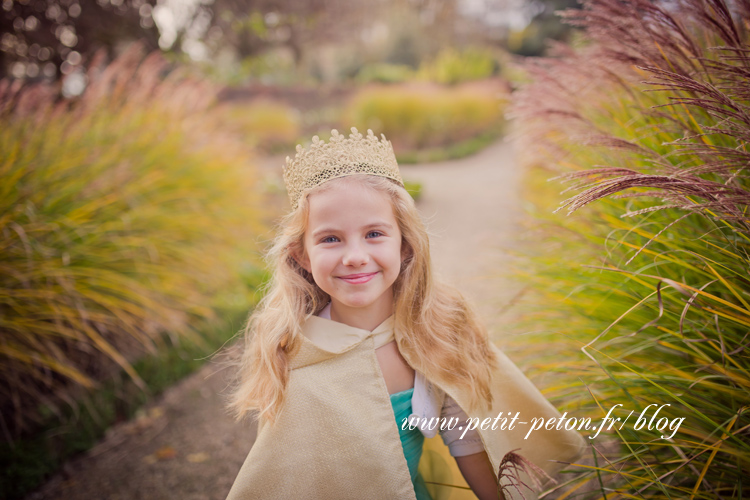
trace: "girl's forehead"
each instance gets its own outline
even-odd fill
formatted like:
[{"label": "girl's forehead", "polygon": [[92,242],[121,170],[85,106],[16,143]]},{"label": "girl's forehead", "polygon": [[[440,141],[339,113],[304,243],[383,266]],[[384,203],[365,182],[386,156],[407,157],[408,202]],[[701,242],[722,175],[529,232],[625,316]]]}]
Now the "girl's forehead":
[{"label": "girl's forehead", "polygon": [[359,224],[369,224],[381,220],[391,224],[395,224],[395,216],[392,202],[388,194],[360,182],[340,182],[310,194],[309,202],[308,227],[335,222],[352,226]]},{"label": "girl's forehead", "polygon": [[364,201],[375,201],[379,202],[384,201],[390,205],[391,203],[390,197],[387,193],[372,186],[356,176],[347,176],[328,181],[320,186],[320,188],[310,193],[309,200],[324,198],[324,199],[333,201],[337,199],[355,198],[358,197]]}]

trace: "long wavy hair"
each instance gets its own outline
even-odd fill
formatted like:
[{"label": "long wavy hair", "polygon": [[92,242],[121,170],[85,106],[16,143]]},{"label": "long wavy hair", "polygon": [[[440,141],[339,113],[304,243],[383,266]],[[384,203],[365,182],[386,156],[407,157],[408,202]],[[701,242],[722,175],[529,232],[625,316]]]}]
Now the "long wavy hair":
[{"label": "long wavy hair", "polygon": [[388,196],[402,235],[402,246],[406,247],[406,257],[393,287],[395,303],[394,310],[395,328],[402,334],[396,335],[399,351],[415,363],[413,367],[434,382],[455,385],[471,395],[468,411],[491,406],[490,371],[498,365],[486,330],[479,322],[476,313],[457,290],[433,279],[427,231],[411,197],[404,188],[389,179],[373,175],[357,174],[325,182],[302,196],[297,208],[282,219],[279,233],[267,255],[267,263],[273,271],[266,294],[249,318],[244,331],[244,349],[237,374],[237,381],[229,406],[239,419],[249,412],[258,412],[258,419],[273,422],[281,409],[290,373],[290,361],[302,341],[302,325],[308,317],[319,312],[330,300],[329,296],[316,285],[311,274],[300,266],[295,257],[304,253],[303,243],[309,211],[308,196],[326,189],[334,182],[359,182]]}]

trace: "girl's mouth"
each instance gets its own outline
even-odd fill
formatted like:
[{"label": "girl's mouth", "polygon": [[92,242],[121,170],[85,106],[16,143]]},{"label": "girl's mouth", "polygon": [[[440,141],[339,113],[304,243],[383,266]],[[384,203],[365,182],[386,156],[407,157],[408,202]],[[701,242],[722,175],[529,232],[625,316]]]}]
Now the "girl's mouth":
[{"label": "girl's mouth", "polygon": [[374,273],[364,273],[341,276],[338,278],[348,283],[353,284],[357,284],[366,283],[372,279],[377,273],[373,272]]}]

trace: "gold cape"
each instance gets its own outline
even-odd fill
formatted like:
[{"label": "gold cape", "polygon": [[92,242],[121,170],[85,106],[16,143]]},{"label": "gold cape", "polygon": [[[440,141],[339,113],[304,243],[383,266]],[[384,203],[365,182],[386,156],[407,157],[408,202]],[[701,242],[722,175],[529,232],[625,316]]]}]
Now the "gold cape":
[{"label": "gold cape", "polygon": [[[389,395],[375,353],[375,339],[393,331],[392,317],[370,332],[312,315],[303,326],[303,342],[293,358],[282,410],[273,425],[260,421],[256,440],[235,480],[226,500],[335,499],[416,499],[403,451]],[[551,475],[564,466],[554,461],[573,462],[585,451],[585,441],[576,431],[538,429],[525,438],[532,418],[559,418],[560,414],[510,360],[494,345],[500,368],[492,374],[493,407],[483,412],[466,412],[471,417],[486,418],[519,414],[513,430],[477,428],[496,474],[505,453],[515,450]],[[471,491],[455,486],[467,486],[446,446],[437,438],[426,439],[419,469],[434,500],[476,498]],[[347,338],[345,347],[334,352],[321,348],[309,338]],[[468,396],[456,387],[435,384],[466,410]],[[522,497],[516,492],[505,492],[508,500]],[[523,490],[527,499],[536,497],[530,490]],[[415,365],[404,355],[410,366]]]}]

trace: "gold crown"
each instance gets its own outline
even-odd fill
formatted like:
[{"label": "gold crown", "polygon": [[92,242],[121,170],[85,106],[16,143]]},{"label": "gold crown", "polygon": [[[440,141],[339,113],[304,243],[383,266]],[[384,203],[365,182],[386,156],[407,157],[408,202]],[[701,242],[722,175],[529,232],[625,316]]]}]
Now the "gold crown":
[{"label": "gold crown", "polygon": [[297,144],[297,153],[293,159],[287,157],[284,169],[284,179],[293,210],[295,209],[303,192],[332,179],[355,174],[369,174],[393,179],[403,186],[394,152],[391,143],[381,133],[382,141],[369,130],[367,136],[363,136],[352,126],[352,132],[348,138],[334,129],[330,140],[327,144],[314,135],[311,146],[306,150]]}]

